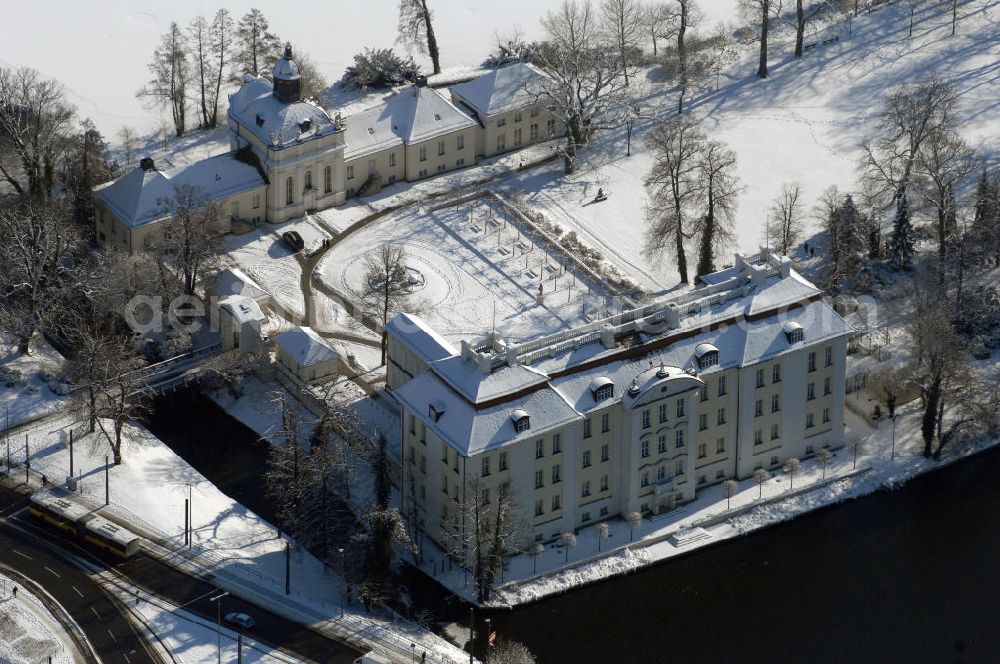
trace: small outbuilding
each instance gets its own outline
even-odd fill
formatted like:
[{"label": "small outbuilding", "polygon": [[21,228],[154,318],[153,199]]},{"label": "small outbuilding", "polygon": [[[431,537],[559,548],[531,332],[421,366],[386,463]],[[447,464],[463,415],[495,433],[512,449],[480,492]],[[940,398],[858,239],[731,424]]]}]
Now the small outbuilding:
[{"label": "small outbuilding", "polygon": [[339,354],[324,341],[315,331],[308,327],[295,327],[274,337],[279,364],[300,380],[307,383],[316,383],[331,379],[338,374],[340,363]]}]

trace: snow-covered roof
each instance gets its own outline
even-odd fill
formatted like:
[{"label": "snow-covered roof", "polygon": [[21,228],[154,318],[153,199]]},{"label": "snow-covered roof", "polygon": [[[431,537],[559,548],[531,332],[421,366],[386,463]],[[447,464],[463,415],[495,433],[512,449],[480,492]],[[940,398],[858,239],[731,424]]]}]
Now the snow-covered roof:
[{"label": "snow-covered roof", "polygon": [[250,277],[237,267],[230,267],[221,271],[217,276],[215,294],[223,298],[233,295],[239,295],[251,298],[257,302],[266,304],[270,299],[269,293],[264,290]]},{"label": "snow-covered roof", "polygon": [[337,132],[336,125],[324,109],[310,101],[287,102],[281,101],[273,95],[273,84],[265,78],[247,74],[240,88],[229,97],[229,116],[240,124],[240,131],[249,131],[272,149],[279,149],[318,137]]},{"label": "snow-covered roof", "polygon": [[176,188],[184,186],[195,187],[205,203],[227,198],[242,192],[265,186],[265,182],[257,168],[235,158],[235,152],[212,157],[186,165],[162,171],[137,167],[107,186],[95,191],[95,197],[120,219],[133,228],[170,216],[174,207]]},{"label": "snow-covered roof", "polygon": [[298,65],[289,57],[290,53],[286,50],[286,54],[275,62],[272,73],[275,78],[286,80],[300,80],[300,71]]},{"label": "snow-covered roof", "polygon": [[230,295],[221,299],[219,303],[221,309],[227,310],[238,322],[242,323],[266,320],[267,317],[263,314],[257,302],[252,298],[241,295]]},{"label": "snow-covered roof", "polygon": [[552,79],[542,71],[530,63],[517,63],[490,72],[473,80],[451,87],[451,93],[458,97],[481,116],[487,116],[529,106],[536,103],[542,91],[550,84]]},{"label": "snow-covered roof", "polygon": [[434,330],[418,316],[406,313],[401,313],[390,320],[386,327],[386,331],[398,341],[420,357],[424,362],[429,363],[448,357],[456,355],[457,351],[452,344]]},{"label": "snow-covered roof", "polygon": [[[522,395],[511,401],[478,409],[466,399],[444,385],[438,376],[431,372],[425,372],[394,391],[394,396],[458,452],[467,456],[500,447],[519,440],[536,436],[582,418],[559,393],[547,386]],[[530,428],[522,432],[515,431],[513,415],[520,410],[530,418]],[[427,415],[431,402],[437,402],[435,409],[443,413],[436,421]]]},{"label": "snow-covered roof", "polygon": [[308,327],[293,327],[293,328],[276,336],[275,343],[283,350],[301,367],[308,367],[332,360],[336,360],[339,356],[315,331]]},{"label": "snow-covered roof", "polygon": [[347,120],[345,157],[349,159],[394,145],[417,143],[445,133],[476,126],[475,122],[434,89],[415,85],[409,86],[386,98],[383,104],[349,116]]},{"label": "snow-covered roof", "polygon": [[518,364],[511,366],[503,366],[485,374],[483,373],[475,360],[455,355],[429,364],[431,371],[454,390],[473,403],[479,404],[497,399],[539,386],[547,381],[547,376],[531,368]]}]

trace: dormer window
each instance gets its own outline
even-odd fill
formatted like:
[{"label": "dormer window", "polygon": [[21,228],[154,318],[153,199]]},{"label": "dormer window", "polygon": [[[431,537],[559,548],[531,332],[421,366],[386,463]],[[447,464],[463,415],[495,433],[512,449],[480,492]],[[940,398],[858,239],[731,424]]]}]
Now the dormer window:
[{"label": "dormer window", "polygon": [[804,335],[802,326],[795,321],[786,321],[783,326],[783,330],[786,336],[788,343],[792,344],[803,341]]},{"label": "dormer window", "polygon": [[601,376],[594,379],[591,383],[590,388],[594,401],[597,402],[612,398],[614,394],[614,384],[612,380],[604,376]]},{"label": "dormer window", "polygon": [[708,343],[702,343],[695,347],[695,355],[699,368],[702,370],[719,364],[719,349],[713,345]]},{"label": "dormer window", "polygon": [[530,430],[530,417],[524,410],[518,409],[511,414],[511,418],[515,432],[519,433]]},{"label": "dormer window", "polygon": [[435,401],[428,405],[428,414],[435,422],[439,421],[445,412],[445,406],[443,402]]}]

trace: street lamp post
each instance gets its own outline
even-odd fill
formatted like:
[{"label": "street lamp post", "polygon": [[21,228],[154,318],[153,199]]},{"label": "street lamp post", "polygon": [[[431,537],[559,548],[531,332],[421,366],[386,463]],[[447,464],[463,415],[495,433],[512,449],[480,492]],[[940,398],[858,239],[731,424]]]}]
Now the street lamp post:
[{"label": "street lamp post", "polygon": [[340,614],[342,620],[344,617],[344,606],[348,598],[348,592],[346,570],[346,565],[345,548],[339,548],[337,550],[341,560],[342,581],[344,585]]},{"label": "street lamp post", "polygon": [[892,429],[892,439],[891,456],[891,460],[894,460],[895,456],[895,449],[896,427],[896,422],[897,416],[894,412],[891,419],[893,424]]},{"label": "street lamp post", "polygon": [[230,594],[229,592],[224,592],[211,598],[207,601],[216,603],[217,607],[217,658],[218,664],[221,664],[221,600]]}]

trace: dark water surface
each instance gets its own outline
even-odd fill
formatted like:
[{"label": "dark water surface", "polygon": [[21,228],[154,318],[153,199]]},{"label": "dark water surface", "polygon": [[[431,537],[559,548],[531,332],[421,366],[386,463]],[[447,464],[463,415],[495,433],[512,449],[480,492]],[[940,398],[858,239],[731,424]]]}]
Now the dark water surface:
[{"label": "dark water surface", "polygon": [[491,615],[498,633],[525,642],[543,662],[868,662],[1000,662],[1000,450],[994,450],[910,482],[904,487],[822,510],[748,536],[630,575],[587,587],[509,612]]}]

